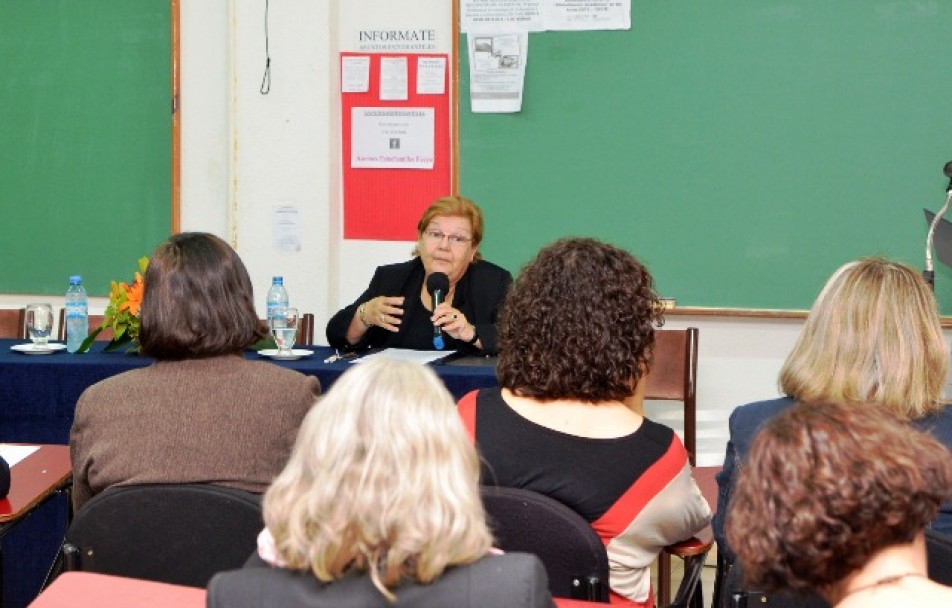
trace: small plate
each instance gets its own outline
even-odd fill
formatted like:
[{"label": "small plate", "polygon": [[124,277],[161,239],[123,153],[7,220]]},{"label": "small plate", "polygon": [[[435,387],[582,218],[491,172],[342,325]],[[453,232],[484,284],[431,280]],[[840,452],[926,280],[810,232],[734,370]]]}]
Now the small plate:
[{"label": "small plate", "polygon": [[265,349],[257,351],[259,355],[271,358],[277,360],[294,360],[313,355],[314,351],[305,349],[292,349],[288,355],[280,355],[278,349]]},{"label": "small plate", "polygon": [[32,343],[20,344],[11,346],[11,350],[25,354],[36,355],[48,355],[66,349],[66,344],[58,343],[49,342],[45,346],[39,347]]}]

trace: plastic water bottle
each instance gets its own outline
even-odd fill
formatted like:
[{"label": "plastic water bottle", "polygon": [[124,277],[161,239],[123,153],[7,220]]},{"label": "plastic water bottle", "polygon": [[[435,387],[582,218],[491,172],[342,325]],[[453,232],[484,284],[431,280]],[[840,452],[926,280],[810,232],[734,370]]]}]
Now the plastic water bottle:
[{"label": "plastic water bottle", "polygon": [[276,310],[282,308],[287,308],[289,304],[289,299],[288,294],[283,284],[283,277],[274,275],[272,285],[267,295],[267,318],[270,328],[270,321],[275,315]]},{"label": "plastic water bottle", "polygon": [[78,275],[70,276],[69,285],[65,297],[66,334],[67,350],[72,353],[77,351],[89,333],[88,300],[87,294],[82,284],[82,277]]}]

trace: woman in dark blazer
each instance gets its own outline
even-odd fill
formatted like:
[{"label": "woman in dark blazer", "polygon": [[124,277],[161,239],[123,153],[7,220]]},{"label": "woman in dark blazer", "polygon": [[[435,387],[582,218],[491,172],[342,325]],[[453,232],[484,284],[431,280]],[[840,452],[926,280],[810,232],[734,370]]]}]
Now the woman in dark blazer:
[{"label": "woman in dark blazer", "polygon": [[[377,347],[409,348],[423,350],[434,350],[434,326],[441,326],[446,349],[487,354],[496,353],[496,320],[498,309],[512,280],[511,274],[503,268],[481,259],[479,248],[483,234],[483,214],[476,204],[462,196],[449,196],[437,200],[429,206],[418,223],[418,239],[413,258],[406,262],[378,267],[366,291],[352,303],[334,315],[327,325],[326,336],[330,345],[340,350],[359,350]],[[435,273],[444,273],[448,280],[448,288],[441,304],[433,308],[431,295],[427,289],[427,279]]]},{"label": "woman in dark blazer", "polygon": [[209,583],[208,604],[211,608],[315,607],[487,607],[543,608],[553,606],[543,565],[534,555],[493,553],[478,487],[479,460],[464,431],[451,397],[431,368],[403,361],[380,359],[353,366],[338,380],[304,420],[289,462],[266,493],[263,504],[266,529],[259,535],[257,559],[245,569],[216,575]]}]

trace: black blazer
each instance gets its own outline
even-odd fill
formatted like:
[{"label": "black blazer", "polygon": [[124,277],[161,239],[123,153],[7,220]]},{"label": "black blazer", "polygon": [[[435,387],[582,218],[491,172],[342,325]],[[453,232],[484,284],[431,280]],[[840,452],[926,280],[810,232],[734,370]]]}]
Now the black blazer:
[{"label": "black blazer", "polygon": [[[326,330],[326,335],[329,345],[340,350],[363,350],[369,348],[432,348],[408,343],[408,335],[415,334],[414,329],[405,321],[398,332],[394,333],[375,326],[370,328],[356,345],[348,345],[346,338],[346,332],[360,304],[378,296],[404,296],[407,303],[404,310],[418,302],[425,273],[422,263],[418,257],[406,262],[378,267],[366,291],[353,303],[336,313],[329,321]],[[462,312],[475,327],[483,346],[481,354],[495,354],[497,350],[497,334],[495,325],[499,309],[513,278],[508,271],[482,259],[471,265],[456,285],[453,305]],[[447,349],[475,353],[478,349],[445,335]],[[432,325],[428,324],[424,331],[432,335]]]},{"label": "black blazer", "polygon": [[372,584],[369,575],[353,576],[325,584],[308,572],[296,572],[282,568],[254,567],[216,574],[208,584],[207,608],[445,608],[451,606],[455,608],[551,608],[554,604],[550,595],[544,566],[535,555],[511,553],[502,555],[490,555],[472,564],[448,569],[439,579],[428,585],[413,583],[404,584],[393,590],[398,599],[392,605]]}]

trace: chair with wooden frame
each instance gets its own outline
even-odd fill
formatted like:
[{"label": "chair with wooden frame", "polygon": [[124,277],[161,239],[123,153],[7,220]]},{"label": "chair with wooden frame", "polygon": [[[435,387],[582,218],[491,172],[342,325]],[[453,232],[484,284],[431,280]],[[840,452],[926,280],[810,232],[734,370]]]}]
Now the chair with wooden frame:
[{"label": "chair with wooden frame", "polygon": [[[696,465],[696,397],[698,342],[699,329],[690,327],[682,330],[660,329],[655,331],[655,344],[652,364],[646,379],[645,400],[678,401],[683,402],[683,442],[692,466]],[[666,605],[670,599],[671,567],[670,555],[666,552],[659,555],[658,586],[658,603],[662,606]]]},{"label": "chair with wooden frame", "polygon": [[25,308],[17,309],[0,309],[0,338],[10,338],[23,339],[27,338],[27,333],[25,319]]},{"label": "chair with wooden frame", "polygon": [[[505,551],[533,553],[539,557],[546,569],[553,597],[568,598],[600,603],[609,603],[609,564],[605,544],[588,522],[573,510],[551,497],[524,489],[489,486],[481,486],[481,495],[496,541],[496,546]],[[684,575],[674,602],[657,604],[669,608],[700,608],[703,604],[699,581],[702,567],[714,540],[690,539],[665,548],[664,552],[684,559]]]}]

